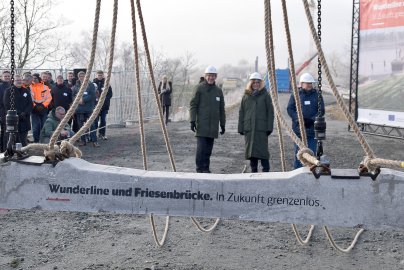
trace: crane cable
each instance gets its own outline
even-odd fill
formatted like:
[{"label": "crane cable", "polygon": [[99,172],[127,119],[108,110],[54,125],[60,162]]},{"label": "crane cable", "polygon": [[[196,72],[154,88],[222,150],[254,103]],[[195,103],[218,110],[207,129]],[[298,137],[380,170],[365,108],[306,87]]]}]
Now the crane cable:
[{"label": "crane cable", "polygon": [[[285,30],[287,42],[289,61],[291,62],[289,63],[291,71],[292,84],[293,94],[295,99],[297,112],[299,123],[300,131],[303,142],[307,148],[307,139],[302,110],[301,106],[300,97],[298,92],[295,73],[294,64],[294,59],[291,39],[287,9],[285,0],[282,0],[282,7],[284,23]],[[310,225],[308,233],[305,239],[303,240],[299,232],[296,224],[291,224],[294,233],[298,242],[302,245],[307,245],[310,240],[315,227],[314,225]],[[273,58],[273,62],[275,61]],[[273,44],[272,47],[273,49]]]},{"label": "crane cable", "polygon": [[11,54],[11,80],[10,84],[11,88],[10,97],[10,110],[15,110],[15,102],[14,85],[15,63],[15,17],[14,10],[15,12],[14,5],[14,0],[10,0],[10,22],[11,26],[10,28],[11,34],[10,32],[11,38],[11,48],[10,46]]},{"label": "crane cable", "polygon": [[[310,13],[309,6],[307,0],[303,0],[305,11],[306,16],[310,27],[311,32],[317,48],[319,57],[319,65],[320,67],[324,66],[325,73],[328,80],[331,86],[336,97],[337,101],[344,113],[346,112],[346,116],[350,124],[353,129],[358,131],[357,136],[365,152],[369,157],[374,158],[374,154],[372,150],[359,130],[351,115],[343,102],[336,88],[328,69],[328,66],[323,53],[320,41],[321,36],[316,34],[315,30],[313,20]],[[325,232],[332,246],[337,250],[341,252],[346,253],[350,252],[356,244],[359,237],[365,229],[362,228],[357,232],[352,242],[348,248],[344,249],[338,246],[335,242],[327,226],[324,227]],[[318,7],[321,8],[321,0],[318,0]],[[319,29],[319,34],[321,33],[321,29]],[[338,100],[342,101],[341,104]]]}]

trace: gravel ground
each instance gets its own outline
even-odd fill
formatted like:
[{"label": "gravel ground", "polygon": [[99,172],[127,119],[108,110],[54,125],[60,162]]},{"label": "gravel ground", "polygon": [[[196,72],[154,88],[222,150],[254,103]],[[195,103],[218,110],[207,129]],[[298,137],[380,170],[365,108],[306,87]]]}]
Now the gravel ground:
[{"label": "gravel ground", "polygon": [[[404,269],[404,231],[364,231],[352,253],[343,254],[333,249],[326,238],[322,228],[317,227],[308,246],[300,246],[294,236],[290,224],[223,220],[213,233],[205,234],[198,231],[188,218],[171,217],[168,239],[164,247],[157,248],[153,240],[148,218],[144,216],[56,212],[3,210],[0,213],[0,269],[177,269]],[[142,168],[139,131],[137,126],[108,130],[109,140],[100,142],[101,148],[83,147],[84,159],[95,163],[127,167]],[[225,135],[216,140],[211,161],[213,173],[228,174],[241,172],[244,166],[249,164],[243,158],[243,138],[236,132],[238,107],[228,108],[228,122]],[[356,168],[364,155],[359,143],[352,132],[347,131],[347,123],[339,120],[327,119],[327,140],[325,144],[325,152],[330,158],[332,168]],[[194,157],[196,142],[187,122],[172,122],[167,126],[178,171],[194,172],[195,168]],[[160,128],[158,122],[148,122],[146,126],[146,136],[149,170],[171,171],[171,168]],[[367,140],[374,150],[377,156],[395,159],[403,159],[404,141],[366,135]],[[281,171],[277,136],[275,134],[270,137],[271,171]],[[338,244],[347,247],[356,231],[352,229],[342,228],[333,228],[334,237]],[[292,168],[293,157],[291,140],[284,134],[288,170]],[[158,232],[163,232],[164,218],[158,218]],[[288,95],[279,95],[283,109],[288,99]],[[302,234],[306,234],[308,226],[299,226]],[[209,219],[202,222],[207,226],[213,222]],[[327,104],[332,104],[331,97],[326,97]]]}]

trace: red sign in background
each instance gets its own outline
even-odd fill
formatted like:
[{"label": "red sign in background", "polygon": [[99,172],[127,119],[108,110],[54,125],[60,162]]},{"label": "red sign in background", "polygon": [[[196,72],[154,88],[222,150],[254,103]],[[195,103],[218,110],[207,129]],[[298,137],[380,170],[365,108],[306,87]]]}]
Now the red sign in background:
[{"label": "red sign in background", "polygon": [[404,1],[396,0],[360,0],[360,30],[376,29],[381,28],[395,27],[404,26]]}]

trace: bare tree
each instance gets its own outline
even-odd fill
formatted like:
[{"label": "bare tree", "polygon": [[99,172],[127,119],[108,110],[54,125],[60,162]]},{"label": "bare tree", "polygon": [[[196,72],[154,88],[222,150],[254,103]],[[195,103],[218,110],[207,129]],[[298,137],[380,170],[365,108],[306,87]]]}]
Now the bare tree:
[{"label": "bare tree", "polygon": [[[70,65],[74,64],[74,65],[83,67],[87,66],[89,60],[92,44],[91,34],[87,31],[83,31],[81,34],[81,39],[76,42],[68,44],[67,47],[68,54],[67,55],[67,64]],[[109,52],[110,48],[110,31],[106,29],[98,33],[97,43],[96,54],[94,61],[94,68],[97,69],[106,70],[108,65]]]},{"label": "bare tree", "polygon": [[[52,0],[17,0],[15,4],[15,62],[17,68],[23,68],[27,66],[34,68],[39,67],[45,63],[54,62],[60,57],[57,53],[60,47],[60,39],[56,38],[53,31],[62,24],[62,21],[53,19],[52,7],[56,6],[56,1]],[[9,66],[11,61],[10,43],[10,8],[7,1],[2,1],[0,5],[0,27],[2,44],[0,47],[0,65]]]}]

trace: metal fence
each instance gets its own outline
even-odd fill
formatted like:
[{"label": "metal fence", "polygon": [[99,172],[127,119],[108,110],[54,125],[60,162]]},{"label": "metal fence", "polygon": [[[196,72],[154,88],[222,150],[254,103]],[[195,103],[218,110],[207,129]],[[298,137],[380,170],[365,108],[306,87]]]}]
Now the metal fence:
[{"label": "metal fence", "polygon": [[[113,96],[111,100],[109,113],[107,120],[108,125],[124,125],[138,121],[135,75],[135,71],[114,71],[111,75],[110,84],[113,90]],[[170,119],[174,121],[184,120],[188,118],[188,108],[194,86],[186,83],[180,84],[173,82],[172,105],[170,115]],[[158,111],[152,86],[149,79],[148,73],[143,72],[140,74],[141,80],[141,91],[143,115],[145,120],[154,119],[158,119]],[[40,73],[44,71],[48,71],[53,75],[53,79],[62,74],[65,79],[69,70],[65,69],[36,69],[34,70],[16,70],[16,74],[22,74],[28,71],[32,73]],[[97,76],[94,70],[92,73],[91,80]],[[6,69],[0,69],[1,72]],[[156,82],[158,87],[158,80]]]}]

